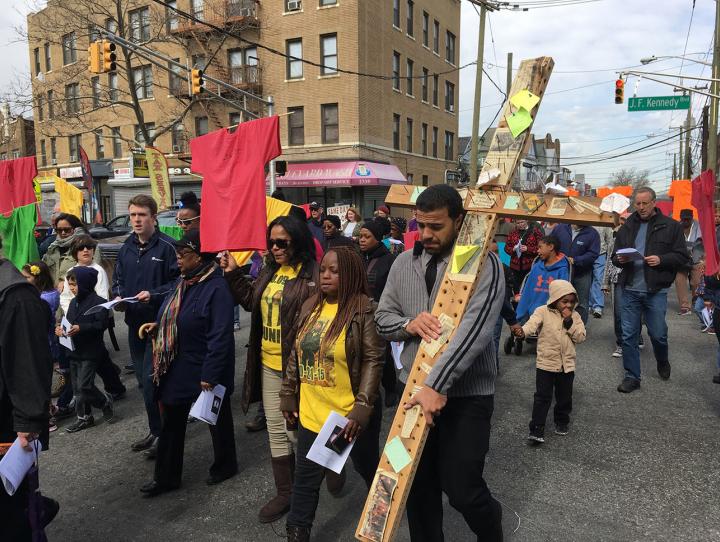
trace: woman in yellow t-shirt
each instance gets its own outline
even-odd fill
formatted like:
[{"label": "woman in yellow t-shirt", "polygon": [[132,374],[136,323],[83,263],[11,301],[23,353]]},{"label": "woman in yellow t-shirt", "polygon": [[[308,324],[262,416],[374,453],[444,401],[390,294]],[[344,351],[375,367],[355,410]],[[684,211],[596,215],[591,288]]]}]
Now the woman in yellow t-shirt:
[{"label": "woman in yellow t-shirt", "polygon": [[289,510],[295,460],[292,442],[280,409],[279,394],[285,368],[293,346],[298,327],[298,315],[300,308],[309,297],[317,292],[318,265],[315,259],[315,246],[310,231],[305,223],[292,216],[283,216],[272,221],[268,227],[268,252],[263,269],[254,281],[243,273],[231,255],[223,256],[221,263],[236,303],[251,312],[251,325],[241,405],[246,414],[251,402],[263,401],[270,445],[272,469],[277,492],[276,496],[259,510],[259,521],[265,523],[276,521]]},{"label": "woman in yellow t-shirt", "polygon": [[296,464],[292,503],[287,522],[288,538],[294,540],[308,540],[319,498],[319,490],[326,470],[306,457],[311,445],[332,410],[349,419],[340,437],[355,444],[350,454],[355,469],[370,488],[379,460],[379,436],[381,420],[378,389],[384,363],[385,341],[378,335],[374,320],[376,304],[370,297],[364,265],[357,251],[349,247],[336,247],[326,253],[320,265],[320,292],[306,301],[300,312],[297,338],[286,371],[281,391],[281,409],[288,422],[299,421]]}]

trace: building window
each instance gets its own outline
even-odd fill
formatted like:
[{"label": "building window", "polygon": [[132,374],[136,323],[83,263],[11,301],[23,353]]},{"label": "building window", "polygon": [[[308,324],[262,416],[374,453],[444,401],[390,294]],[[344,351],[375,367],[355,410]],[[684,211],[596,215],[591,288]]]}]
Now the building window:
[{"label": "building window", "polygon": [[434,19],[433,28],[433,52],[439,55],[439,41],[440,25],[438,21]]},{"label": "building window", "polygon": [[72,135],[68,137],[68,139],[70,162],[75,162],[79,160],[80,135]]},{"label": "building window", "polygon": [[320,4],[321,8],[323,6],[328,6],[335,5],[337,4],[337,0],[320,0],[319,6]]},{"label": "building window", "polygon": [[399,29],[400,27],[400,0],[393,0],[393,26]]},{"label": "building window", "polygon": [[40,151],[41,165],[46,167],[47,163],[46,148],[46,143],[44,139],[40,141]]},{"label": "building window", "polygon": [[[180,67],[175,64],[168,62],[168,86],[170,94],[175,96],[179,95],[182,91],[182,83],[183,79]],[[172,60],[176,63],[179,63],[180,59],[176,58]]]},{"label": "building window", "polygon": [[412,185],[414,181],[414,174],[410,173],[407,173],[406,176],[408,183],[408,184]]},{"label": "building window", "polygon": [[138,99],[145,99],[153,97],[153,76],[151,66],[148,65],[135,68],[132,70],[133,78],[133,85]]},{"label": "building window", "polygon": [[95,139],[96,153],[97,159],[102,159],[105,155],[105,150],[103,133],[102,129],[96,129],[94,133],[95,135]]},{"label": "building window", "polygon": [[406,27],[407,25],[406,31],[408,36],[414,36],[414,0],[407,0],[407,8]]},{"label": "building window", "polygon": [[195,136],[201,136],[207,134],[209,130],[208,117],[195,117]]},{"label": "building window", "polygon": [[195,69],[205,70],[206,66],[206,58],[204,54],[198,54],[196,55],[192,55],[191,60],[192,64]]},{"label": "building window", "polygon": [[105,20],[105,28],[109,33],[116,34],[117,32],[117,23],[114,19],[110,18],[109,18]]},{"label": "building window", "polygon": [[447,61],[454,65],[455,63],[455,35],[449,31],[446,31],[446,61]]},{"label": "building window", "polygon": [[54,92],[53,90],[49,90],[47,91],[48,113],[48,119],[53,119],[54,117]]},{"label": "building window", "polygon": [[439,77],[436,73],[433,76],[433,105],[437,107],[439,102]]},{"label": "building window", "polygon": [[339,126],[338,103],[333,104],[322,104],[321,107],[322,133],[322,144],[339,143]]},{"label": "building window", "polygon": [[95,42],[101,39],[101,35],[98,30],[98,28],[95,24],[91,23],[88,26],[88,36],[89,42]]},{"label": "building window", "polygon": [[423,68],[423,76],[421,81],[422,87],[421,91],[422,93],[422,101],[426,103],[428,102],[428,85],[429,71],[427,68]]},{"label": "building window", "polygon": [[427,142],[428,130],[428,126],[425,122],[421,126],[421,151],[423,156],[427,156]]},{"label": "building window", "polygon": [[337,48],[337,34],[328,34],[320,37],[321,55],[321,74],[324,75],[336,74],[337,72],[338,57]]},{"label": "building window", "polygon": [[413,120],[407,117],[406,122],[406,152],[413,152]]},{"label": "building window", "polygon": [[[181,122],[177,122],[179,123],[174,124],[171,131],[171,137],[172,149],[173,153],[180,153],[186,151],[186,140],[184,130],[184,126]],[[233,122],[232,113],[230,116],[230,124],[238,124],[235,122]],[[239,116],[236,112],[235,114]]]},{"label": "building window", "polygon": [[292,40],[287,40],[286,45],[287,62],[286,71],[286,75],[287,79],[299,79],[303,77],[302,46],[302,39],[294,39]]},{"label": "building window", "polygon": [[241,113],[237,112],[231,112],[229,115],[229,127],[231,128],[235,128],[242,122],[242,118]]},{"label": "building window", "polygon": [[400,90],[400,53],[394,51],[393,54],[392,69],[393,85],[393,89]]},{"label": "building window", "polygon": [[44,50],[45,66],[46,72],[47,72],[51,71],[52,67],[51,56],[50,44],[45,42],[44,46]]},{"label": "building window", "polygon": [[393,147],[396,151],[400,149],[400,114],[393,114]]},{"label": "building window", "polygon": [[438,129],[437,127],[433,127],[432,132],[432,155],[435,159],[436,158],[438,157]]},{"label": "building window", "polygon": [[79,83],[74,83],[65,86],[65,90],[66,112],[68,115],[78,113],[80,109],[79,87]]},{"label": "building window", "polygon": [[96,108],[100,107],[100,93],[101,93],[99,77],[97,76],[91,78],[91,86],[93,107]]},{"label": "building window", "polygon": [[449,81],[445,81],[445,110],[449,112],[455,112],[455,97],[454,95],[455,85]]},{"label": "building window", "polygon": [[429,184],[429,179],[428,175],[422,175],[422,186],[428,186]]},{"label": "building window", "polygon": [[130,32],[130,40],[136,42],[145,42],[150,40],[150,14],[148,6],[140,9],[133,10],[129,12]]},{"label": "building window", "polygon": [[452,161],[454,158],[454,134],[451,132],[445,131],[445,161]]},{"label": "building window", "polygon": [[171,0],[166,2],[167,3],[166,10],[166,28],[169,33],[178,29],[178,17],[175,8],[177,8],[177,0]]},{"label": "building window", "polygon": [[204,0],[191,0],[191,10],[194,17],[200,20],[204,20]]},{"label": "building window", "polygon": [[40,49],[38,48],[34,48],[33,52],[35,75],[37,75],[41,72],[40,55]]},{"label": "building window", "polygon": [[[145,136],[139,125],[135,125],[135,139],[137,144],[141,147],[145,147],[148,143],[145,138]],[[145,129],[147,133],[151,140],[154,140],[155,130],[155,123],[145,123]]]},{"label": "building window", "polygon": [[36,102],[38,120],[41,121],[45,120],[44,119],[44,99],[42,95],[38,95]]},{"label": "building window", "polygon": [[290,113],[288,121],[288,145],[291,146],[304,145],[304,107],[293,107],[286,110]]},{"label": "building window", "polygon": [[65,34],[62,38],[63,61],[63,65],[67,65],[73,63],[77,61],[76,36],[74,32],[68,33],[70,34]]},{"label": "building window", "polygon": [[411,59],[407,59],[406,64],[407,89],[407,95],[414,96],[413,78],[414,74],[414,63]]},{"label": "building window", "polygon": [[122,158],[122,142],[121,131],[119,127],[113,127],[112,132],[113,158]]},{"label": "building window", "polygon": [[429,14],[423,10],[422,25],[422,43],[425,47],[429,47]]},{"label": "building window", "polygon": [[117,102],[119,98],[118,81],[118,77],[117,73],[108,73],[109,100],[113,103]]}]

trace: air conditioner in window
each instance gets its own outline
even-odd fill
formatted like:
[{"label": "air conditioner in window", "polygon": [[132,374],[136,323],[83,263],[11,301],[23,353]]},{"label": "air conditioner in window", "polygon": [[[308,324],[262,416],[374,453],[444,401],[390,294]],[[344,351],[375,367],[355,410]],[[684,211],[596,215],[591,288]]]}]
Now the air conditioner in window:
[{"label": "air conditioner in window", "polygon": [[287,0],[287,11],[297,11],[301,10],[302,6],[302,4],[301,0]]},{"label": "air conditioner in window", "polygon": [[70,156],[70,162],[74,162],[78,161],[78,159],[76,155],[72,154]]},{"label": "air conditioner in window", "polygon": [[52,158],[50,162],[51,162],[51,165],[57,165],[57,160],[56,158]]},{"label": "air conditioner in window", "polygon": [[449,107],[448,111],[452,113],[454,112],[454,105],[451,104]]}]

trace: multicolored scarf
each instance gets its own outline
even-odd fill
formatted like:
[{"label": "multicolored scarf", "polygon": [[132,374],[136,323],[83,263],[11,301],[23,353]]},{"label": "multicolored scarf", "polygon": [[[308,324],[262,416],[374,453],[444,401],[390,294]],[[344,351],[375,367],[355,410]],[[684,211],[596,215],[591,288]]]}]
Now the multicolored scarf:
[{"label": "multicolored scarf", "polygon": [[153,341],[153,382],[157,386],[161,377],[166,374],[177,354],[177,319],[181,306],[184,294],[189,287],[202,281],[210,275],[217,267],[215,261],[202,265],[195,270],[181,277],[175,289],[166,305],[160,318],[156,335]]}]

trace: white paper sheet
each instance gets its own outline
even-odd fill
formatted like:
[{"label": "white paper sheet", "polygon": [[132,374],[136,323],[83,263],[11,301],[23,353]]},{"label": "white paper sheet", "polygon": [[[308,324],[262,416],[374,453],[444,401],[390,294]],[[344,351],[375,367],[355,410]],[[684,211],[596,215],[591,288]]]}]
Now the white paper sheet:
[{"label": "white paper sheet", "polygon": [[392,355],[394,362],[396,370],[402,370],[403,368],[401,360],[401,354],[404,348],[404,342],[397,342],[393,341],[391,344],[391,349]]},{"label": "white paper sheet", "polygon": [[74,351],[74,344],[72,338],[67,336],[67,334],[72,326],[64,315],[61,321],[61,326],[63,330],[64,335],[59,338],[59,343],[70,351]]},{"label": "white paper sheet", "polygon": [[621,256],[626,256],[630,261],[637,260],[643,260],[644,256],[634,248],[626,248],[624,249],[620,249],[616,251],[616,255]]},{"label": "white paper sheet", "polygon": [[701,312],[701,316],[703,323],[704,327],[703,331],[707,331],[709,329],[713,327],[713,311],[704,306]]},{"label": "white paper sheet", "polygon": [[116,306],[121,303],[138,303],[139,301],[134,297],[129,297],[127,298],[117,299],[100,304],[90,308],[83,314],[86,315],[93,314],[99,312],[104,309],[112,310]]},{"label": "white paper sheet", "polygon": [[195,418],[211,425],[216,425],[219,413],[226,390],[224,386],[217,384],[212,391],[202,391],[198,398],[191,409],[189,415]]},{"label": "white paper sheet", "polygon": [[627,197],[617,193],[611,193],[603,198],[600,205],[600,209],[607,212],[614,212],[618,214],[624,213],[630,207],[630,201]]},{"label": "white paper sheet", "polygon": [[338,454],[326,446],[327,442],[336,426],[343,427],[350,421],[332,410],[310,449],[307,455],[308,459],[335,472],[335,473],[340,474],[354,444],[354,442],[350,443],[344,450],[342,454]]},{"label": "white paper sheet", "polygon": [[[24,450],[21,446],[17,438],[8,451],[0,461],[0,478],[7,493],[12,496],[24,479],[27,473],[35,461],[37,452],[35,450],[29,451]],[[39,443],[33,442],[32,444],[39,447]]]}]

